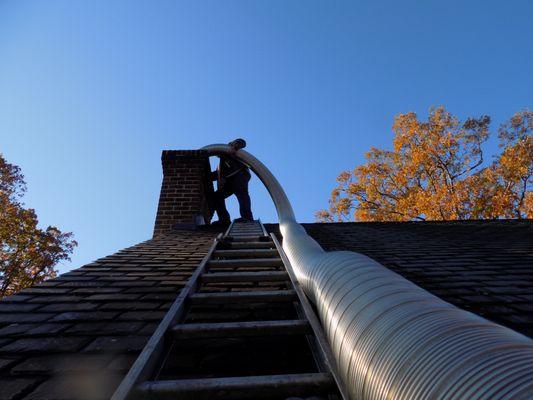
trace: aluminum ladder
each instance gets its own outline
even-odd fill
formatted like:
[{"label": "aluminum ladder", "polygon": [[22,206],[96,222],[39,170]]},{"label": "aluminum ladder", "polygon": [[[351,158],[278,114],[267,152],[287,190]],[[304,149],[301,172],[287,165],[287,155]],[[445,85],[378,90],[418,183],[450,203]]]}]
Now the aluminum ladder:
[{"label": "aluminum ladder", "polygon": [[224,235],[220,234],[167,313],[113,396],[111,400],[150,399],[288,399],[308,398],[333,400],[347,398],[340,387],[331,353],[316,315],[296,279],[292,268],[275,235],[268,235],[260,220],[248,223],[232,223]]}]

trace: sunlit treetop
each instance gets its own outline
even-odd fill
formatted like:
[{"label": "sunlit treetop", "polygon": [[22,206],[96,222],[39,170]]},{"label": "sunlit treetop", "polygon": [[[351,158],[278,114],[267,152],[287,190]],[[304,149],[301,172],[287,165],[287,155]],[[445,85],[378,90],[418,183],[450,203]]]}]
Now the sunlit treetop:
[{"label": "sunlit treetop", "polygon": [[501,152],[491,164],[484,157],[482,146],[489,136],[490,117],[484,116],[460,121],[442,107],[431,109],[427,121],[421,121],[414,112],[397,115],[393,123],[394,138],[392,151],[373,148],[366,154],[366,162],[351,171],[344,171],[337,178],[338,185],[332,192],[329,209],[317,212],[317,218],[322,221],[390,221],[525,218],[533,218],[533,194],[530,190],[533,178],[533,111],[525,110],[517,113],[506,123],[501,126],[498,135]]}]

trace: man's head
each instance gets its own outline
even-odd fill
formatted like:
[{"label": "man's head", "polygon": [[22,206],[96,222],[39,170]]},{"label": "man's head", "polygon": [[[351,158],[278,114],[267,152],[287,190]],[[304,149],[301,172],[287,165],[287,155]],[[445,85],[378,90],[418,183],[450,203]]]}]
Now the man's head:
[{"label": "man's head", "polygon": [[228,145],[232,147],[235,151],[239,150],[245,147],[246,147],[246,142],[244,139],[240,138],[238,138],[228,143]]}]

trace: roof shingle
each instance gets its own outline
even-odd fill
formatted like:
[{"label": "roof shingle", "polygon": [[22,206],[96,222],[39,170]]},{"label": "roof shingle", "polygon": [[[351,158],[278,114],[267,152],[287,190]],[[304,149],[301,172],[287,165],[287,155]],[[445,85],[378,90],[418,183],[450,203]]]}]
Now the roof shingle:
[{"label": "roof shingle", "polygon": [[190,275],[207,252],[215,236],[215,232],[194,232],[180,231],[153,239],[123,250],[37,286],[24,290],[20,294],[3,299],[0,304],[0,399],[107,399],[125,374]]}]

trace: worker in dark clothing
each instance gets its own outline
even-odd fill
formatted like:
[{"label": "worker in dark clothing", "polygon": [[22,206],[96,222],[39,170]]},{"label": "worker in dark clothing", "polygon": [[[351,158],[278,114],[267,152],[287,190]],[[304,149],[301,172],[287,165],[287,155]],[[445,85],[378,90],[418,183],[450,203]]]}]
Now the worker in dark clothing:
[{"label": "worker in dark clothing", "polygon": [[[217,180],[217,190],[214,195],[214,208],[218,215],[219,220],[213,223],[216,225],[228,225],[230,222],[230,216],[226,208],[225,199],[234,194],[238,200],[241,218],[236,219],[239,222],[248,222],[253,221],[253,215],[251,209],[251,203],[248,188],[248,184],[251,177],[248,167],[244,164],[231,156],[221,155],[218,170],[212,172],[212,176],[213,180]],[[237,139],[229,143],[233,153],[245,147],[247,143],[242,139]]]}]

